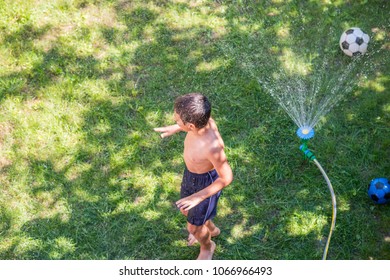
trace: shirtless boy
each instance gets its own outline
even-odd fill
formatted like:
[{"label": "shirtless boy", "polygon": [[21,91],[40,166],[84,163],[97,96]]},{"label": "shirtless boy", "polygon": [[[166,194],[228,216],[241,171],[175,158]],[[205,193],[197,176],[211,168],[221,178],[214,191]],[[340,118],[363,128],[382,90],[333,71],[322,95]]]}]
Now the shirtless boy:
[{"label": "shirtless boy", "polygon": [[184,159],[186,167],[181,186],[181,199],[176,202],[177,206],[184,215],[187,216],[187,227],[189,234],[188,241],[188,245],[191,245],[197,241],[200,243],[200,252],[197,259],[202,260],[212,260],[216,245],[210,238],[219,235],[220,231],[212,221],[216,214],[217,203],[222,189],[231,183],[233,176],[232,171],[226,157],[224,150],[224,144],[215,122],[210,116],[211,112],[211,105],[206,97],[197,93],[191,93],[177,98],[174,107],[174,119],[177,124],[153,129],[161,134],[162,139],[178,132],[183,131],[187,133],[184,143]]}]

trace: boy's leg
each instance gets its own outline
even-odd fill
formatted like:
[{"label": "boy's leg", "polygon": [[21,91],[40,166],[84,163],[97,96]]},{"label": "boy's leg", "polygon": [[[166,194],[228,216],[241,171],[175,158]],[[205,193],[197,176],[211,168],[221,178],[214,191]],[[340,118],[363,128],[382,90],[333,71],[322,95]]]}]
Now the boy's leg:
[{"label": "boy's leg", "polygon": [[[197,240],[194,235],[189,232],[189,235],[187,241],[188,241],[187,244],[188,246],[192,246],[193,244],[197,242]],[[181,209],[180,210],[183,215],[187,217],[188,213],[189,212]]]},{"label": "boy's leg", "polygon": [[[220,233],[220,229],[217,227],[215,225],[211,220],[208,220],[205,224],[205,225],[208,229],[211,235],[211,237],[215,237],[219,235]],[[189,233],[187,246],[191,246],[197,242],[197,240],[195,236],[193,234]]]},{"label": "boy's leg", "polygon": [[207,226],[205,225],[198,226],[187,223],[187,227],[189,232],[196,238],[200,244],[200,253],[197,259],[200,260],[211,260],[213,256],[213,255],[216,245],[212,240],[211,242],[211,234]]},{"label": "boy's leg", "polygon": [[211,237],[215,237],[219,235],[220,233],[220,229],[217,227],[215,225],[211,220],[208,220],[205,224],[208,228],[210,232],[211,236]]}]

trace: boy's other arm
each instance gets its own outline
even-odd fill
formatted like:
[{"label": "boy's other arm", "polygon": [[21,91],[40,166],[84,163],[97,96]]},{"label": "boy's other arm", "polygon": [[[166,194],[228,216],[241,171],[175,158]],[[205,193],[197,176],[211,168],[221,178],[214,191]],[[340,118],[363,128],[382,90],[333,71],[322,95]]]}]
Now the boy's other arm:
[{"label": "boy's other arm", "polygon": [[180,125],[177,124],[173,125],[164,127],[154,128],[154,131],[158,132],[162,133],[160,134],[161,138],[164,138],[172,135],[183,130],[178,126]]},{"label": "boy's other arm", "polygon": [[219,176],[220,177],[210,185],[202,190],[187,197],[185,197],[177,201],[176,204],[178,208],[187,211],[194,207],[207,198],[217,193],[232,182],[233,178],[233,174],[230,165],[229,165],[225,154],[222,148],[219,148],[218,151],[212,152],[210,159]]}]

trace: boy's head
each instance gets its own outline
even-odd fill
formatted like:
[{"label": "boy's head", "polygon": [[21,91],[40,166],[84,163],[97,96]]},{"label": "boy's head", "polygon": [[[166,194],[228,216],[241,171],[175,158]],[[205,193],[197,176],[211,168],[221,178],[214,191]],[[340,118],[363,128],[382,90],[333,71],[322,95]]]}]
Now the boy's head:
[{"label": "boy's head", "polygon": [[175,112],[179,115],[184,124],[188,123],[192,123],[195,127],[199,129],[205,127],[209,120],[211,113],[211,105],[208,99],[204,95],[197,93],[191,93],[178,97],[175,101],[174,108]]}]

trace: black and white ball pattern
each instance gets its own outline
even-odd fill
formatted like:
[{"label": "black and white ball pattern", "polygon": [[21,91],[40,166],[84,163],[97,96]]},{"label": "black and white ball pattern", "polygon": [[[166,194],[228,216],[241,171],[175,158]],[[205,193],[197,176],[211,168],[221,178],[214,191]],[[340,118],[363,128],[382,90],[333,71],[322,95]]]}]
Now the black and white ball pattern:
[{"label": "black and white ball pattern", "polygon": [[359,28],[358,27],[354,27],[349,29],[344,32],[343,33],[340,38],[340,47],[341,49],[346,55],[351,56],[355,56],[360,55],[366,53],[368,44],[369,40],[370,42],[370,37]]}]

